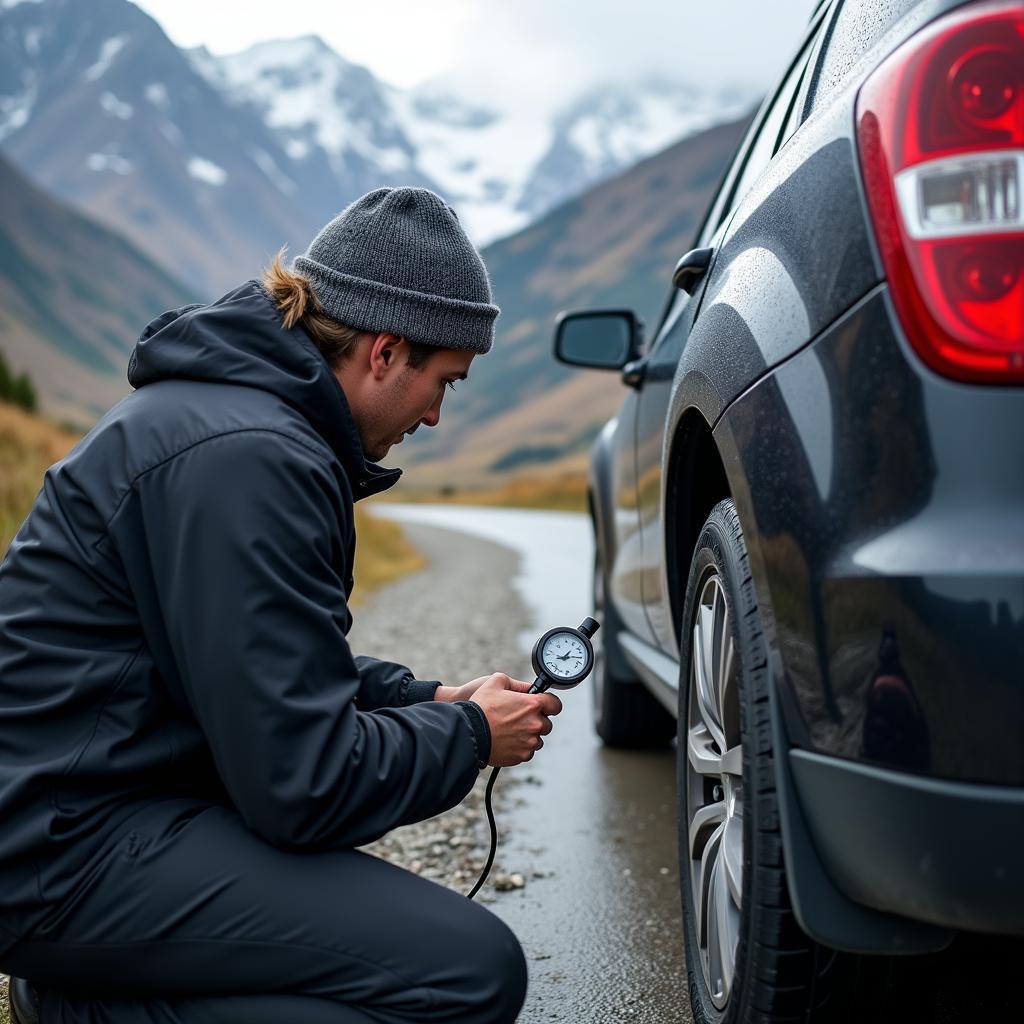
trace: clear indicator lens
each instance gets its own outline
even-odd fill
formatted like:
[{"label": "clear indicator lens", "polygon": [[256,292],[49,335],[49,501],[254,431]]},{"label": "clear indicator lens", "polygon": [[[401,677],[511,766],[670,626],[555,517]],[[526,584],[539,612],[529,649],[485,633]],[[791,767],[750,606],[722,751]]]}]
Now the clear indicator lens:
[{"label": "clear indicator lens", "polygon": [[1024,225],[1022,217],[1022,181],[1024,177],[1024,153],[1003,151],[962,158],[943,159],[911,167],[896,176],[896,187],[903,219],[908,234],[914,239],[944,237],[958,234],[1018,230]]}]

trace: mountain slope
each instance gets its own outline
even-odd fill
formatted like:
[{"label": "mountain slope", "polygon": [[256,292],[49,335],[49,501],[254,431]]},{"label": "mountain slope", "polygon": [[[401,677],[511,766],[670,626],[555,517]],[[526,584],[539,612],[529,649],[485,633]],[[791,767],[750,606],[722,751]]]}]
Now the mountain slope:
[{"label": "mountain slope", "polygon": [[255,113],[233,108],[196,71],[151,18],[126,0],[41,0],[0,10],[0,139],[8,156],[47,190],[100,218],[179,277],[211,297],[254,272],[283,242],[303,246],[323,220],[324,202],[311,202],[301,180],[288,185],[289,160],[276,137]]},{"label": "mountain slope", "polygon": [[54,416],[87,426],[130,390],[125,374],[130,352],[140,331],[155,314],[195,298],[192,294],[123,239],[33,187],[4,160],[0,161],[0,345],[16,370],[29,372],[39,392],[43,410]]},{"label": "mountain slope", "polygon": [[239,54],[216,57],[201,49],[183,52],[173,45],[156,22],[128,0],[5,0],[0,5],[0,147],[31,179],[111,226],[205,298],[212,298],[258,270],[283,243],[300,252],[318,229],[354,198],[381,184],[425,185],[449,200],[478,244],[517,231],[556,205],[697,128],[738,114],[746,97],[659,80],[603,86],[582,97],[566,93],[541,110],[527,103],[499,108],[478,100],[471,83],[440,80],[413,90],[398,90],[336,53],[316,36],[260,43]]},{"label": "mountain slope", "polygon": [[473,362],[471,380],[446,400],[440,427],[411,437],[402,453],[411,481],[426,485],[479,486],[516,472],[554,472],[583,465],[591,439],[622,401],[622,386],[617,373],[574,370],[554,361],[552,354],[553,320],[560,309],[594,307],[634,308],[652,330],[669,287],[672,268],[690,241],[712,193],[747,126],[746,120],[714,128],[678,144],[560,207],[523,232],[484,250],[496,300],[502,308],[493,351]]}]

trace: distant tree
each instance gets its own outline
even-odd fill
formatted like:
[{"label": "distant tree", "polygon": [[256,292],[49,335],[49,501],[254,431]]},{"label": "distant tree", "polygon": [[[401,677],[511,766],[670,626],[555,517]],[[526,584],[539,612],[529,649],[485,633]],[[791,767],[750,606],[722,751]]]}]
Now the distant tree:
[{"label": "distant tree", "polygon": [[9,401],[12,381],[9,367],[5,357],[2,351],[0,351],[0,400],[5,401]]},{"label": "distant tree", "polygon": [[4,354],[0,350],[0,400],[20,407],[30,412],[35,412],[38,407],[37,392],[27,372],[14,377]]},{"label": "distant tree", "polygon": [[37,395],[33,384],[27,373],[23,373],[14,379],[11,385],[11,394],[10,401],[29,412],[37,412]]}]

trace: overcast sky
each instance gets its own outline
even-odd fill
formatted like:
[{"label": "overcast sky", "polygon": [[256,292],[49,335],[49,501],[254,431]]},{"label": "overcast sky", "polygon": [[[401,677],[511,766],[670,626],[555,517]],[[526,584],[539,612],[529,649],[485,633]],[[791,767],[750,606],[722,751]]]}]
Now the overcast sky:
[{"label": "overcast sky", "polygon": [[551,95],[574,93],[592,82],[610,78],[634,78],[649,71],[711,85],[737,84],[763,91],[776,79],[807,22],[814,0],[633,0],[629,3],[593,0],[335,0],[136,0],[139,6],[154,16],[175,43],[188,47],[204,44],[216,53],[236,52],[258,41],[317,33],[346,59],[365,66],[386,81],[399,86],[413,86],[435,78],[449,77],[478,90],[479,97],[535,97],[539,103]]}]

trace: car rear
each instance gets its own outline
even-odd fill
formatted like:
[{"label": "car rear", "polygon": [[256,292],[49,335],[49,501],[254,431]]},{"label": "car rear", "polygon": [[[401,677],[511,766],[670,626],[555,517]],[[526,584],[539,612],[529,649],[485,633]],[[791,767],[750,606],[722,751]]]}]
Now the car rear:
[{"label": "car rear", "polygon": [[[797,798],[788,813],[790,888],[804,930],[829,945],[873,951],[894,948],[885,930],[909,948],[935,948],[956,929],[1024,935],[1024,543],[1024,12],[1020,4],[979,2],[963,5],[923,25],[864,74],[851,101],[864,216],[881,280],[803,349],[783,361],[731,406],[716,431],[726,465],[734,464],[739,509],[777,653],[777,708],[783,742],[791,747],[779,779]],[[800,829],[845,904],[824,911],[794,849]],[[931,926],[929,931],[900,930],[899,919]]]}]

